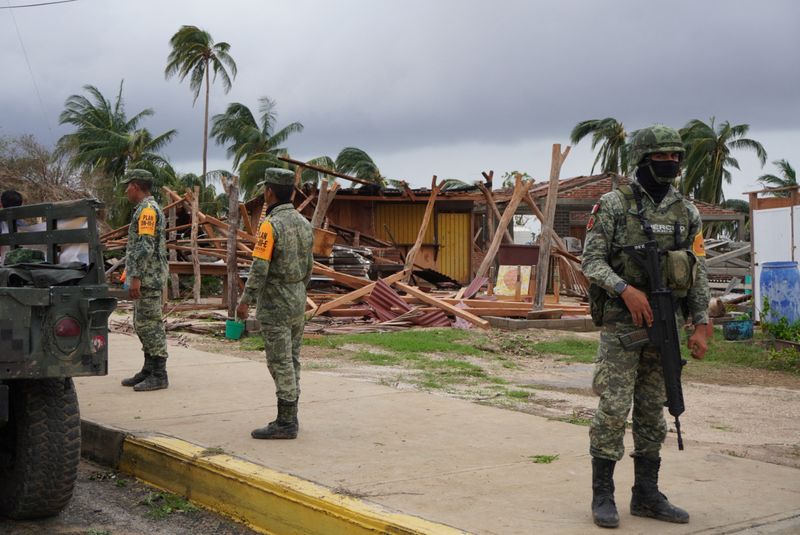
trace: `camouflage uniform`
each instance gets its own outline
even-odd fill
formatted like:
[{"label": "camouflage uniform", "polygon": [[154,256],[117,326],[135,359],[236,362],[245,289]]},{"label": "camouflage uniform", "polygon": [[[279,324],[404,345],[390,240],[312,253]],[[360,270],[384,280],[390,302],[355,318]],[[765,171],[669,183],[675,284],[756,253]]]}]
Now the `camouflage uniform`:
[{"label": "camouflage uniform", "polygon": [[165,330],[162,317],[162,293],[168,271],[165,238],[165,220],[163,212],[152,196],[147,196],[136,207],[129,228],[126,256],[126,275],[128,279],[137,278],[141,280],[141,298],[134,300],[134,327],[141,342],[144,354],[154,357],[168,358]]},{"label": "camouflage uniform", "polygon": [[289,202],[271,206],[267,217],[259,228],[257,243],[253,253],[253,262],[243,295],[240,302],[250,305],[256,304],[256,316],[261,324],[268,367],[276,386],[276,394],[279,400],[292,402],[297,400],[299,393],[300,363],[299,356],[303,332],[306,301],[306,288],[311,276],[313,265],[312,247],[313,236],[310,224]]},{"label": "camouflage uniform", "polygon": [[[608,298],[603,309],[603,328],[594,374],[593,389],[601,398],[590,429],[590,451],[592,456],[617,461],[623,456],[623,438],[627,417],[633,401],[634,456],[657,457],[667,432],[663,409],[666,396],[659,353],[652,349],[628,351],[622,348],[617,336],[637,329],[624,303],[614,289],[619,282],[626,282],[647,293],[647,280],[622,251],[623,246],[643,243],[646,239],[630,195],[630,185],[619,189],[603,195],[593,210],[587,229],[582,268],[589,281],[607,291]],[[683,309],[690,315],[686,319],[695,324],[706,324],[709,292],[704,255],[701,220],[696,207],[671,186],[666,195],[657,205],[642,188],[642,205],[661,250],[680,249],[689,251],[695,260],[693,282],[688,290],[672,292],[683,299]],[[680,228],[676,235],[674,227],[676,221]],[[678,317],[678,325],[685,319]]]}]

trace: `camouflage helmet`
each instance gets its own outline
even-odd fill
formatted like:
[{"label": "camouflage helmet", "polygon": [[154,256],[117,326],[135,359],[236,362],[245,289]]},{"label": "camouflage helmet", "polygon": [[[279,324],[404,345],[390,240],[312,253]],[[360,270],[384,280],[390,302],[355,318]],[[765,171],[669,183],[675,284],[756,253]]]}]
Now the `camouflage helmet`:
[{"label": "camouflage helmet", "polygon": [[264,180],[259,185],[275,184],[278,185],[285,185],[290,186],[295,184],[295,173],[287,169],[279,168],[267,168],[265,171]]},{"label": "camouflage helmet", "polygon": [[125,173],[125,174],[121,183],[125,185],[134,180],[137,180],[149,183],[152,185],[154,178],[152,174],[148,171],[143,169],[134,169]]},{"label": "camouflage helmet", "polygon": [[638,166],[645,157],[650,154],[660,152],[677,152],[683,155],[685,151],[680,135],[677,130],[660,124],[641,129],[635,132],[628,146],[628,161],[634,167]]}]

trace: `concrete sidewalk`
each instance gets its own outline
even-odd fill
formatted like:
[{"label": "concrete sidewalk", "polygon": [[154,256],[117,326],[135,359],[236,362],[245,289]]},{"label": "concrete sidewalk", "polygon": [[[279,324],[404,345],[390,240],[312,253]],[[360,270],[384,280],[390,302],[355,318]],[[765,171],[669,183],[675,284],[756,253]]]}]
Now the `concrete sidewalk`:
[{"label": "concrete sidewalk", "polygon": [[[219,448],[234,456],[406,514],[480,534],[586,533],[594,530],[589,509],[591,497],[587,428],[425,393],[405,391],[313,371],[303,373],[300,413],[301,431],[297,441],[258,441],[250,438],[250,430],[275,418],[274,390],[265,363],[170,346],[170,389],[142,394],[119,385],[120,379],[141,368],[139,341],[129,336],[111,335],[110,376],[76,379],[83,418],[138,434],[162,433],[208,448]],[[634,468],[627,457],[617,466],[617,499],[621,515],[621,533],[800,533],[800,473],[795,469],[717,454],[689,442],[685,452],[678,452],[672,436],[665,445],[662,486],[672,501],[688,509],[692,519],[689,525],[673,525],[629,516],[627,509]],[[551,464],[534,464],[530,457],[537,455],[559,455]]]}]

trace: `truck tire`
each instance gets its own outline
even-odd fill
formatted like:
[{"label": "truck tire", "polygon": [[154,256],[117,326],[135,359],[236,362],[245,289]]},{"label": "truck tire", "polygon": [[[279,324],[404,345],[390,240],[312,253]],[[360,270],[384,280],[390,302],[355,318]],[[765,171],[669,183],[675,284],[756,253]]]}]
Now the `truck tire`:
[{"label": "truck tire", "polygon": [[65,507],[72,497],[80,458],[80,417],[77,397],[72,379],[18,380],[8,381],[10,388],[10,418],[8,424],[0,430],[0,515],[16,519],[31,519],[56,515]]}]

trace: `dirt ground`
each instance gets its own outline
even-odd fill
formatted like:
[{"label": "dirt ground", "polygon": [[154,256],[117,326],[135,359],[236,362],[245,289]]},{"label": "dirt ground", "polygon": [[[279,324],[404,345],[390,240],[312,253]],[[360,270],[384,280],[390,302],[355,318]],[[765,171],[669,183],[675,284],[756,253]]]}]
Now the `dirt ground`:
[{"label": "dirt ground", "polygon": [[[569,338],[597,340],[600,333],[580,333],[533,329],[514,332],[493,330],[481,335],[475,346],[483,352],[479,355],[460,355],[460,359],[480,367],[486,375],[441,383],[427,381],[423,371],[407,364],[376,364],[359,360],[358,353],[366,351],[373,355],[392,354],[384,348],[353,342],[332,349],[305,344],[301,353],[304,370],[375,382],[396,388],[425,390],[437,395],[449,396],[587,426],[596,408],[597,400],[591,389],[593,365],[559,355],[530,351],[531,343]],[[690,362],[684,370],[684,395],[687,409],[680,419],[686,447],[701,444],[721,453],[800,468],[800,376],[783,372],[733,366],[701,364]],[[240,343],[202,335],[180,334],[174,341],[205,351],[224,353],[258,361],[264,361],[263,351],[242,350]],[[666,412],[670,432],[674,432],[674,423]],[[447,355],[430,354],[432,361]]]}]

